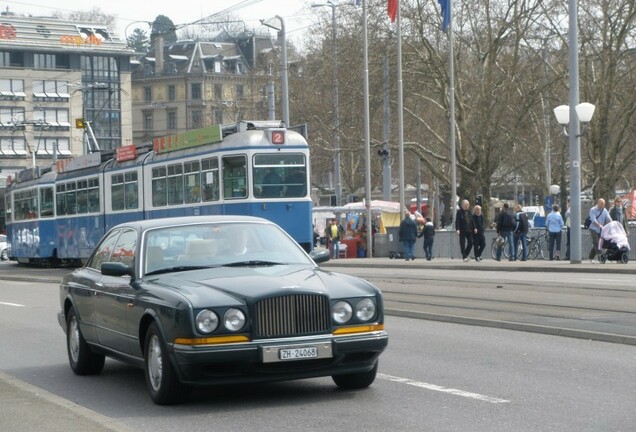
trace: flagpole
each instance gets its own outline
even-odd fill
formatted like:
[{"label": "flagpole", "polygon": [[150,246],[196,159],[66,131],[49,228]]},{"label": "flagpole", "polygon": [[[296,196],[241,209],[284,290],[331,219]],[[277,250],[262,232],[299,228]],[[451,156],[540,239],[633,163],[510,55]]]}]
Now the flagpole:
[{"label": "flagpole", "polygon": [[401,31],[401,4],[400,0],[397,0],[397,11],[396,15],[397,25],[396,33],[397,37],[397,87],[398,105],[397,109],[398,113],[398,125],[399,163],[400,191],[399,195],[400,205],[400,212],[403,212],[406,207],[405,204],[405,179],[404,156],[404,140],[403,117],[403,94],[402,71],[402,54]]},{"label": "flagpole", "polygon": [[454,83],[454,58],[453,35],[453,16],[452,12],[453,0],[448,0],[449,16],[448,27],[449,49],[449,72],[450,76],[449,80],[450,94],[449,96],[450,100],[450,142],[451,164],[451,189],[450,212],[451,222],[454,219],[456,211],[456,197],[457,193],[456,186],[457,182],[456,165],[456,153],[455,130],[455,105],[454,96],[455,92]]},{"label": "flagpole", "polygon": [[372,238],[373,236],[371,206],[371,167],[370,134],[370,118],[369,95],[368,48],[367,13],[367,0],[363,0],[363,40],[364,62],[364,129],[365,151],[365,188],[366,196],[365,203],[367,219],[366,221],[367,253],[367,257],[370,258],[373,256],[372,247]]}]

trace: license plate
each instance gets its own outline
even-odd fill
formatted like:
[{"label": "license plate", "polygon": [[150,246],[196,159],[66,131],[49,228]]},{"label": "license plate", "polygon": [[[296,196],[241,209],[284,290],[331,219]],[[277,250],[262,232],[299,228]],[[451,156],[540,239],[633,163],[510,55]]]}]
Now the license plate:
[{"label": "license plate", "polygon": [[279,356],[280,360],[292,360],[299,359],[318,358],[318,351],[316,347],[299,347],[301,348],[283,349],[279,350]]},{"label": "license plate", "polygon": [[333,357],[332,344],[329,340],[329,342],[320,342],[308,344],[304,344],[275,346],[266,346],[262,347],[262,362],[267,363],[290,361],[299,361],[311,359],[321,359]]}]

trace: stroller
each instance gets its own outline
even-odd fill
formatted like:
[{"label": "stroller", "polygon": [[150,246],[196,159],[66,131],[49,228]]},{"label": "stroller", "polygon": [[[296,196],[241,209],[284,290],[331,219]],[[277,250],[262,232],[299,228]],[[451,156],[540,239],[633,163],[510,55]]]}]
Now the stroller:
[{"label": "stroller", "polygon": [[602,228],[599,240],[599,248],[601,252],[599,256],[599,262],[604,263],[609,260],[619,262],[626,264],[629,259],[629,255],[630,247],[628,242],[626,233],[621,223],[617,221],[612,221]]}]

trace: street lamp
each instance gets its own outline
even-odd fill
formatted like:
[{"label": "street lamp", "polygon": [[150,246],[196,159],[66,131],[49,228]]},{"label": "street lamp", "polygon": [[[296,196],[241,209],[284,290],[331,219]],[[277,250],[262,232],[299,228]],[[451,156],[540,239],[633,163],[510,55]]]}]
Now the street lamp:
[{"label": "street lamp", "polygon": [[[285,24],[283,19],[280,15],[276,15],[268,20],[260,20],[261,24],[278,31],[278,36],[281,47],[281,69],[282,111],[283,120],[286,128],[290,126],[289,112],[288,89],[287,60],[286,38],[285,31]],[[276,20],[279,20],[280,25],[276,25]]]},{"label": "street lamp", "polygon": [[[588,125],[592,118],[595,108],[593,104],[585,102],[584,103],[576,104],[573,108],[567,105],[562,105],[555,108],[554,113],[558,123],[563,126],[563,132],[565,136],[569,137],[570,155],[570,235],[570,260],[572,264],[581,262],[581,199],[580,160],[580,137],[584,135],[587,131]],[[582,132],[579,132],[579,122],[583,124]],[[570,123],[570,116],[578,120]]]},{"label": "street lamp", "polygon": [[339,136],[339,98],[338,75],[337,46],[337,32],[336,9],[337,5],[330,1],[323,3],[312,4],[311,8],[324,7],[330,7],[332,14],[332,31],[333,53],[333,58],[334,62],[333,71],[334,94],[333,98],[334,110],[334,128],[333,135],[335,156],[334,161],[335,192],[336,200],[336,205],[340,206],[342,202],[341,197],[342,192],[341,181],[340,141]]}]

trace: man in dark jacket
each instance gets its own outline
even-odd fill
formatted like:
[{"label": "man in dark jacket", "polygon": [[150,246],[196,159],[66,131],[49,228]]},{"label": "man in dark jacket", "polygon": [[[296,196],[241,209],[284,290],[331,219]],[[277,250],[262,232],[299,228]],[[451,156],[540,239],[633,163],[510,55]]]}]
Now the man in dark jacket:
[{"label": "man in dark jacket", "polygon": [[406,261],[415,259],[414,254],[414,246],[417,236],[417,225],[411,217],[410,212],[405,212],[405,216],[400,224],[398,234],[398,240],[404,244],[404,255]]},{"label": "man in dark jacket", "polygon": [[472,248],[473,244],[474,227],[472,214],[470,211],[470,205],[468,200],[463,200],[462,203],[461,208],[457,210],[455,221],[455,227],[459,236],[460,249],[464,262],[468,262],[468,257]]},{"label": "man in dark jacket", "polygon": [[[510,261],[514,261],[513,240],[513,236],[512,234],[515,227],[514,217],[511,213],[510,208],[508,203],[504,203],[502,210],[497,219],[496,228],[497,234],[505,239],[508,242]],[[501,261],[501,257],[503,250],[503,244],[497,248],[496,257],[497,261]]]},{"label": "man in dark jacket", "polygon": [[482,254],[484,249],[486,245],[485,234],[485,220],[483,215],[481,206],[475,204],[473,216],[474,232],[473,241],[474,253],[476,262],[482,261]]},{"label": "man in dark jacket", "polygon": [[521,242],[522,254],[520,258],[521,261],[527,261],[527,237],[529,225],[526,213],[522,211],[522,206],[518,203],[515,207],[515,218],[514,239],[514,243],[513,250],[514,254],[513,258],[514,260],[519,259],[517,253],[519,242]]}]

